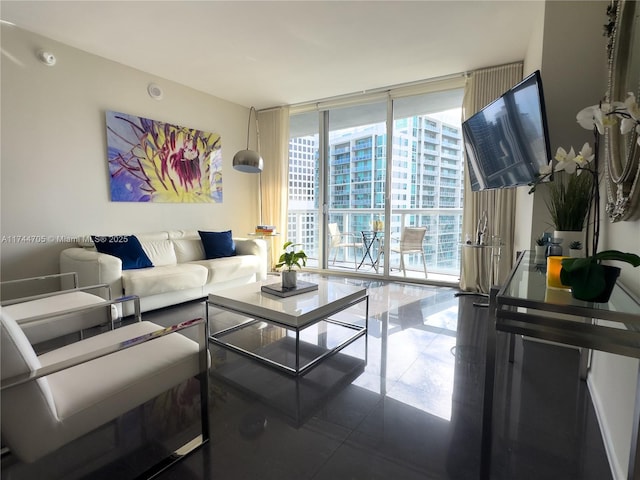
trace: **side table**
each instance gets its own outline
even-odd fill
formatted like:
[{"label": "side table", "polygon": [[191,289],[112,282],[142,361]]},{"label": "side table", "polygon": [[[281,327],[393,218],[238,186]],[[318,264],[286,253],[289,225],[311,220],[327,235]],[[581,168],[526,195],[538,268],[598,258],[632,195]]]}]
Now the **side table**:
[{"label": "side table", "polygon": [[[486,283],[487,293],[481,291],[479,292],[459,292],[454,295],[457,296],[467,296],[469,295],[489,298],[489,294],[492,284],[492,273],[494,266],[500,261],[502,242],[498,240],[489,244],[465,243],[460,243],[462,250],[469,249],[470,252],[475,251],[481,256],[481,262],[487,273]],[[488,302],[479,302],[474,304],[475,306],[486,307],[490,306]],[[488,258],[488,264],[486,259],[486,258]]]},{"label": "side table", "polygon": [[[378,230],[371,231],[361,231],[364,250],[363,256],[356,270],[359,270],[363,265],[368,257],[373,268],[375,268],[376,273],[378,273],[379,266],[380,252],[381,235],[383,236],[385,232]],[[373,253],[371,248],[374,248],[374,243],[377,247],[377,252]],[[372,253],[377,257],[374,259]]]},{"label": "side table", "polygon": [[279,237],[281,233],[275,232],[271,233],[251,232],[247,235],[252,236],[259,238],[267,239],[267,257],[270,264],[268,267],[267,275],[279,275],[279,273],[274,270],[275,263],[272,257],[272,241],[275,237]]}]

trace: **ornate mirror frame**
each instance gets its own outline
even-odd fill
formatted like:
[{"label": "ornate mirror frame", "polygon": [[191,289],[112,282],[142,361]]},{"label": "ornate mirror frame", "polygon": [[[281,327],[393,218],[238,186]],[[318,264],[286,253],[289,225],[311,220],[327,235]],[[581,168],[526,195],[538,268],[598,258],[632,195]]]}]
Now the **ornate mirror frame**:
[{"label": "ornate mirror frame", "polygon": [[[640,24],[637,17],[640,13],[640,5],[630,0],[613,0],[608,8],[609,24],[605,26],[609,37],[608,52],[608,68],[609,72],[607,96],[607,102],[620,102],[626,99],[628,92],[633,92],[638,100],[640,96]],[[621,134],[619,128],[606,128],[605,135],[605,161],[604,178],[607,194],[606,210],[612,222],[634,219],[640,213],[638,207],[640,200],[640,147],[638,143],[638,135],[635,131],[625,135]]]}]

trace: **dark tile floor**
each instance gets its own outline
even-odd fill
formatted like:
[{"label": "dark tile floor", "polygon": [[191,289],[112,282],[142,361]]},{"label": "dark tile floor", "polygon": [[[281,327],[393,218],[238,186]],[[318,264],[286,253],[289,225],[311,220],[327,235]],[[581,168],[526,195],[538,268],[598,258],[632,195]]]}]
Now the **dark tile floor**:
[{"label": "dark tile floor", "polygon": [[[220,395],[211,406],[212,439],[209,445],[174,470],[164,473],[162,479],[180,479],[182,467],[202,479],[426,479],[478,479],[481,411],[484,373],[484,342],[487,325],[487,310],[472,306],[474,298],[455,298],[453,289],[384,282],[336,279],[343,282],[367,285],[370,296],[370,318],[366,367],[335,358],[296,381],[246,359],[213,348],[214,358],[227,362],[212,369],[212,381]],[[506,336],[499,335],[502,355],[497,376],[493,476],[497,479],[608,479],[611,475],[586,384],[578,379],[578,350],[519,340],[516,361],[512,366],[506,359]],[[364,358],[362,341],[344,351],[354,359]],[[253,377],[240,380],[242,368],[252,372]],[[236,369],[224,372],[225,365],[233,365]]]},{"label": "dark tile floor", "polygon": [[[454,298],[454,289],[338,278],[334,280],[368,287],[370,298],[370,315],[366,366],[363,338],[297,380],[218,347],[212,347],[210,411],[211,442],[162,474],[159,479],[333,480],[370,479],[477,479],[479,470],[480,430],[484,372],[484,344],[488,322],[486,309],[473,307],[473,297]],[[506,358],[506,337],[499,333],[495,407],[493,478],[501,480],[522,479],[611,479],[611,475],[586,383],[578,380],[578,350],[518,339],[515,364],[509,364]],[[198,302],[142,315],[144,319],[165,324],[204,315],[204,304]]]}]

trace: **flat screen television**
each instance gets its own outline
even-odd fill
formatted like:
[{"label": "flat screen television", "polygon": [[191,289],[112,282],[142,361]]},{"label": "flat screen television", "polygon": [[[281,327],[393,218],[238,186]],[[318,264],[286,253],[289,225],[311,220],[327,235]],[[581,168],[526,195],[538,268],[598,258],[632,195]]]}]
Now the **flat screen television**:
[{"label": "flat screen television", "polygon": [[501,96],[461,124],[472,190],[475,191],[515,187],[529,184],[534,181],[541,168],[549,164],[551,157],[541,77],[540,72],[536,71],[506,92]]}]

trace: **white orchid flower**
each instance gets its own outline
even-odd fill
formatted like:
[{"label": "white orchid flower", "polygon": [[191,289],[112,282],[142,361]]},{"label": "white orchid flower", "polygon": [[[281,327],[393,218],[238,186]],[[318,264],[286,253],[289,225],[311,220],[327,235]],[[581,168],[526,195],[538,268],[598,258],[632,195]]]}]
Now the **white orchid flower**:
[{"label": "white orchid flower", "polygon": [[[588,161],[582,154],[578,154],[575,158],[576,169],[573,171],[577,174],[575,175],[580,175],[584,169],[588,167]],[[567,169],[564,170],[567,171]]]},{"label": "white orchid flower", "polygon": [[611,103],[603,103],[599,105],[594,105],[584,108],[576,116],[577,121],[584,129],[592,130],[595,126],[597,129],[599,134],[604,134],[605,128],[616,125],[617,123],[617,118],[614,114],[617,108],[625,108],[623,103],[619,102]]},{"label": "white orchid flower", "polygon": [[548,164],[543,166],[539,168],[539,176],[546,176],[552,173],[552,167],[551,163]]},{"label": "white orchid flower", "polygon": [[583,109],[579,111],[576,117],[577,121],[580,125],[582,127],[588,130],[592,130],[596,124],[596,112],[600,110],[599,105],[593,105]]},{"label": "white orchid flower", "polygon": [[579,154],[585,161],[585,165],[586,165],[594,160],[595,156],[594,152],[593,152],[592,148],[588,142],[585,142],[580,151]]},{"label": "white orchid flower", "polygon": [[608,127],[614,127],[617,123],[617,117],[614,113],[616,109],[623,105],[619,102],[614,102],[613,104],[603,103],[601,107],[597,113],[596,111],[596,123],[598,130],[599,134],[604,134],[604,129]]},{"label": "white orchid flower", "polygon": [[559,162],[563,161],[567,158],[568,154],[564,148],[562,147],[558,147],[556,154],[554,158]]},{"label": "white orchid flower", "polygon": [[626,134],[632,131],[636,125],[636,121],[635,120],[631,118],[627,118],[623,117],[621,121],[620,130],[621,134],[625,135]]},{"label": "white orchid flower", "polygon": [[632,118],[636,122],[640,120],[640,108],[637,103],[635,96],[633,92],[628,92],[628,96],[624,103],[624,106],[629,114]]},{"label": "white orchid flower", "polygon": [[565,171],[570,174],[573,174],[576,170],[578,164],[576,162],[576,155],[573,146],[568,153],[562,147],[558,147],[555,158],[558,162],[555,167],[554,171],[558,172],[561,171]]},{"label": "white orchid flower", "polygon": [[633,92],[628,92],[628,95],[624,103],[616,102],[615,110],[617,115],[621,118],[620,132],[624,135],[634,130],[640,119],[640,108],[637,103]]}]

